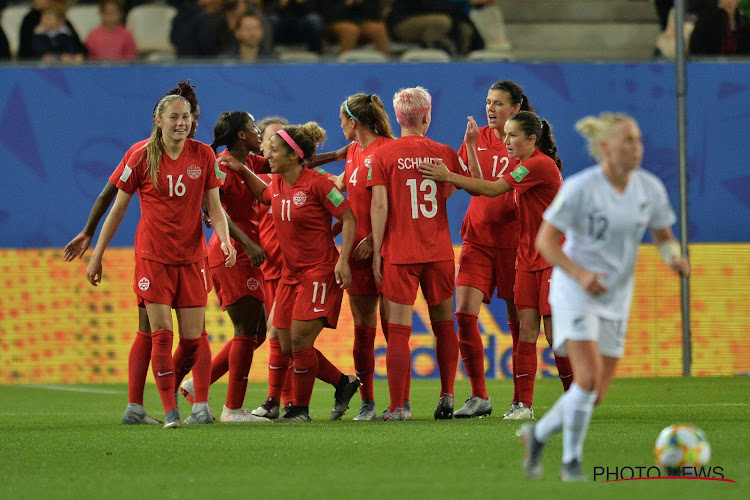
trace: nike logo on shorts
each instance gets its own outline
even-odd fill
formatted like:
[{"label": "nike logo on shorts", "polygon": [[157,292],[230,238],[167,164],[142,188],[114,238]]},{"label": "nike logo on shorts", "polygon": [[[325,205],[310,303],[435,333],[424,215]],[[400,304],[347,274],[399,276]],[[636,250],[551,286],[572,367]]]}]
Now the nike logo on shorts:
[{"label": "nike logo on shorts", "polygon": [[168,371],[163,373],[161,372],[157,372],[157,376],[161,377],[164,376],[168,375],[173,373],[173,371]]},{"label": "nike logo on shorts", "polygon": [[326,309],[322,308],[318,309],[319,308],[314,308],[313,311],[317,313],[318,312],[322,312]]}]

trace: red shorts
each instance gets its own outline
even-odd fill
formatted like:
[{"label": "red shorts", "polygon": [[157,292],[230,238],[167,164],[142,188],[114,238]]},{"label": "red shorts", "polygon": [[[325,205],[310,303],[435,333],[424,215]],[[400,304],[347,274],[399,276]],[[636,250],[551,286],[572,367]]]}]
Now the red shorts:
[{"label": "red shorts", "polygon": [[375,296],[380,294],[379,288],[375,280],[372,265],[372,259],[368,259],[363,261],[356,261],[351,258],[349,262],[352,274],[352,281],[350,286],[347,291],[349,295],[369,296]]},{"label": "red shorts", "polygon": [[245,296],[253,297],[262,302],[265,298],[262,272],[248,263],[238,264],[228,269],[224,264],[222,264],[211,269],[211,275],[219,302],[221,306],[222,310],[226,310],[226,306],[233,304]]},{"label": "red shorts", "polygon": [[169,265],[158,262],[136,257],[135,264],[134,290],[137,296],[141,298],[144,304],[166,304],[173,308],[207,307],[208,284],[211,275],[205,265],[205,259],[191,264],[177,265]]},{"label": "red shorts", "polygon": [[384,261],[382,274],[383,278],[382,293],[388,300],[401,304],[414,305],[418,289],[421,285],[422,292],[428,306],[434,306],[453,296],[455,289],[455,265],[453,260],[416,264],[390,264]]},{"label": "red shorts", "polygon": [[537,309],[542,317],[551,315],[551,308],[548,300],[552,267],[537,271],[516,271],[514,294],[515,305],[517,309]]},{"label": "red shorts", "polygon": [[484,295],[483,302],[489,304],[496,288],[498,298],[512,301],[514,297],[513,290],[515,279],[515,264],[517,249],[494,248],[464,241],[461,251],[456,276],[456,286],[469,286],[482,291]]},{"label": "red shorts", "polygon": [[331,274],[320,278],[305,278],[302,282],[295,284],[280,283],[277,290],[273,324],[277,329],[291,329],[292,320],[305,321],[324,318],[328,328],[336,328],[343,297],[343,291],[336,282],[335,274]]},{"label": "red shorts", "polygon": [[267,317],[270,316],[275,299],[278,286],[280,278],[276,278],[272,279],[264,279],[264,289],[265,303],[266,313]]}]

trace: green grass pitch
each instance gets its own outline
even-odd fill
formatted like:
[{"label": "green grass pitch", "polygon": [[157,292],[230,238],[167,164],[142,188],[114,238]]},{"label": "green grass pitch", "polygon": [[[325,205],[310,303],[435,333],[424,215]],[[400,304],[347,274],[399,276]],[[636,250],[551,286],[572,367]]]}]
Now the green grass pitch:
[{"label": "green grass pitch", "polygon": [[[333,400],[333,389],[318,381],[311,406],[312,424],[216,424],[165,430],[158,426],[124,426],[119,423],[127,398],[125,386],[0,386],[0,498],[397,498],[636,498],[750,498],[750,378],[746,377],[705,378],[616,379],[604,404],[596,409],[585,446],[584,469],[590,480],[584,484],[563,484],[557,479],[561,450],[561,436],[552,437],[544,455],[545,477],[533,483],[524,479],[521,472],[522,449],[514,434],[520,424],[501,420],[511,395],[510,381],[492,381],[487,384],[496,412],[490,417],[473,420],[433,421],[432,415],[439,393],[439,381],[413,381],[412,391],[413,422],[352,422],[359,404],[357,394],[342,422],[329,422],[328,416]],[[669,424],[690,422],[704,429],[713,450],[710,466],[722,466],[724,475],[737,483],[695,480],[593,481],[594,467],[647,467],[653,465],[653,444],[660,430]],[[534,408],[540,417],[561,393],[559,380],[538,380]],[[266,388],[264,384],[250,384],[245,405],[252,409],[264,400]],[[161,415],[155,386],[146,386],[146,407],[152,415]],[[220,413],[226,385],[212,387],[212,407]],[[469,392],[468,383],[460,380],[456,385],[457,409]],[[376,382],[379,412],[387,400],[387,383]],[[183,419],[190,409],[184,399],[181,403]]]}]

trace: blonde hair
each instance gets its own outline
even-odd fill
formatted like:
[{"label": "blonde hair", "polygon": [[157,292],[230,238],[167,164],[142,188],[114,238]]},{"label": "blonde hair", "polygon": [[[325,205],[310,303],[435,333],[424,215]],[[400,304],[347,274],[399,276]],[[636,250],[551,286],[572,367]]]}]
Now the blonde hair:
[{"label": "blonde hair", "polygon": [[[152,133],[146,145],[146,158],[148,171],[153,185],[157,189],[159,188],[158,181],[158,167],[162,157],[163,151],[162,129],[154,122]],[[182,101],[187,107],[189,112],[191,112],[191,105],[183,96],[169,94],[165,96],[158,102],[154,111],[154,118],[161,117],[168,105],[175,101]]]},{"label": "blonde hair", "polygon": [[606,141],[612,137],[615,126],[621,123],[626,122],[636,123],[635,119],[628,115],[623,113],[603,112],[598,116],[588,115],[578,120],[575,125],[575,129],[588,141],[587,147],[589,154],[599,162],[603,161],[603,156],[600,147],[600,142]]},{"label": "blonde hair", "polygon": [[393,105],[397,120],[400,125],[408,127],[412,127],[417,125],[423,116],[431,110],[431,96],[427,90],[420,86],[402,89],[393,96]]}]

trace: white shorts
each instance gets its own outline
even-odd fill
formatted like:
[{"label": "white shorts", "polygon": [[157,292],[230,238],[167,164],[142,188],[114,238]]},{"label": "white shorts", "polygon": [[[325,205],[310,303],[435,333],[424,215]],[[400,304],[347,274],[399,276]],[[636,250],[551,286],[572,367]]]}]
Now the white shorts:
[{"label": "white shorts", "polygon": [[555,353],[564,356],[568,355],[566,340],[587,341],[596,341],[601,354],[608,357],[619,358],[623,356],[625,348],[625,335],[627,327],[627,320],[615,320],[603,318],[592,313],[578,309],[567,309],[552,306],[553,336],[553,349]]}]

